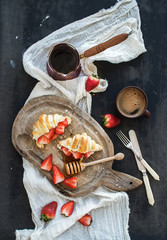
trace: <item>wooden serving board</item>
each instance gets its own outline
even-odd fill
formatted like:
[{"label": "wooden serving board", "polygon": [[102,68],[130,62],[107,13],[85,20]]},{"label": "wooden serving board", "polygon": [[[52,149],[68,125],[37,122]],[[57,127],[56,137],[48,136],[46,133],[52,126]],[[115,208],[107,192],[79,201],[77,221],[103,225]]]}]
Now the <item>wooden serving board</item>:
[{"label": "wooden serving board", "polygon": [[[114,150],[113,143],[100,125],[89,115],[78,107],[67,100],[56,96],[42,96],[34,99],[28,102],[19,112],[14,122],[12,130],[12,141],[14,146],[19,153],[28,160],[41,171],[58,190],[63,194],[70,197],[75,197],[87,195],[101,185],[111,190],[120,191],[127,191],[135,188],[142,184],[142,181],[130,175],[113,170],[112,167],[113,161],[88,167],[81,173],[77,174],[78,184],[76,189],[72,190],[61,183],[55,185],[52,181],[52,172],[48,172],[40,169],[41,162],[52,153],[53,155],[53,164],[57,165],[62,172],[68,177],[65,173],[64,168],[64,163],[67,162],[67,157],[57,147],[58,142],[63,139],[73,136],[78,133],[82,134],[84,131],[99,144],[103,146],[103,150],[99,152],[94,153],[88,160],[84,159],[83,162],[96,160],[114,155]],[[32,128],[33,124],[42,113],[48,114],[52,114],[56,113],[68,116],[72,119],[72,123],[65,129],[65,133],[49,143],[44,149],[39,149],[32,138]]]}]

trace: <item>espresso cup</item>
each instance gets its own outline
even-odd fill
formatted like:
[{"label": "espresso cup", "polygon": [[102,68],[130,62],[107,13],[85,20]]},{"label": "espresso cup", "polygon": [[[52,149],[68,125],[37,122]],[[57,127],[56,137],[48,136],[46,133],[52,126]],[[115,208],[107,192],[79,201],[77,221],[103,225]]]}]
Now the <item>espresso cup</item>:
[{"label": "espresso cup", "polygon": [[124,88],[118,93],[116,100],[116,106],[120,114],[128,118],[136,118],[142,116],[150,117],[151,115],[151,113],[147,110],[148,100],[146,93],[141,89],[139,87],[133,86],[129,86]]}]

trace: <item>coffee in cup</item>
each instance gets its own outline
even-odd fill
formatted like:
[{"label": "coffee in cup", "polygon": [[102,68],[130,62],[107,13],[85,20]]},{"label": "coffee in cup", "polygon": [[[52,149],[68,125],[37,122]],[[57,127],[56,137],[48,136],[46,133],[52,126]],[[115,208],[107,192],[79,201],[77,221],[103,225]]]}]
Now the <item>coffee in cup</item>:
[{"label": "coffee in cup", "polygon": [[116,105],[119,112],[124,116],[128,118],[134,118],[138,117],[142,115],[146,115],[144,116],[149,117],[151,116],[151,113],[147,110],[148,100],[146,95],[144,91],[141,89],[135,86],[128,86],[121,90],[118,95],[116,101]]}]

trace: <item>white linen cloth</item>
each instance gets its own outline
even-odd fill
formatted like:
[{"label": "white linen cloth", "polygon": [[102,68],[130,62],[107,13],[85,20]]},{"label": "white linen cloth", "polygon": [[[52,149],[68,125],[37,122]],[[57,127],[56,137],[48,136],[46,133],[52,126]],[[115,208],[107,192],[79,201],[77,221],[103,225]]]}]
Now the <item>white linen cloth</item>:
[{"label": "white linen cloth", "polygon": [[[24,53],[23,60],[23,64],[26,72],[39,81],[31,93],[27,101],[35,97],[46,95],[55,95],[70,99],[75,104],[76,104],[89,113],[91,112],[91,94],[85,91],[85,83],[88,74],[97,73],[97,67],[92,63],[96,60],[105,60],[114,63],[118,63],[132,60],[142,53],[146,51],[142,37],[140,17],[138,6],[135,0],[123,0],[117,2],[115,5],[107,10],[103,9],[95,14],[70,24],[56,31],[33,45]],[[129,206],[129,202],[128,195],[124,192],[110,192],[102,187],[99,188],[88,196],[75,198],[76,205],[73,213],[70,217],[66,218],[60,214],[60,209],[63,204],[69,200],[60,194],[38,170],[30,163],[25,159],[23,159],[24,175],[23,181],[29,200],[32,211],[32,219],[35,225],[35,229],[31,230],[16,230],[16,240],[51,240],[56,239],[61,240],[94,239],[98,240],[102,239],[106,240],[110,239],[115,240],[126,240],[131,239],[128,232]],[[128,33],[133,29],[133,34],[129,36],[127,40],[118,45],[108,49],[103,52],[89,58],[81,60],[82,68],[83,72],[75,79],[63,82],[54,80],[47,74],[46,67],[46,59],[51,45],[61,42],[67,42],[76,47],[80,54],[86,50],[95,45],[105,41],[116,35],[123,33]],[[40,220],[40,212],[43,206],[52,201],[58,201],[58,206],[56,215],[53,220],[46,224]],[[87,213],[91,213],[93,220],[91,227],[83,227],[77,220]],[[101,79],[100,84],[93,92],[105,91],[108,85],[106,80]]]}]

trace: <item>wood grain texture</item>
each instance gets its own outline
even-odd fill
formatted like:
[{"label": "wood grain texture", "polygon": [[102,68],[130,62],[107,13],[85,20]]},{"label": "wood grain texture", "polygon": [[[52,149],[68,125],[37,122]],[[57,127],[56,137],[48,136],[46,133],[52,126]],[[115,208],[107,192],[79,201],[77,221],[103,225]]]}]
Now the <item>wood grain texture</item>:
[{"label": "wood grain texture", "polygon": [[[91,161],[96,160],[114,155],[114,150],[113,143],[100,125],[89,115],[73,104],[69,101],[55,96],[43,96],[32,100],[21,109],[14,122],[12,130],[12,141],[14,146],[18,152],[40,170],[49,180],[53,185],[52,178],[52,172],[48,172],[40,169],[41,162],[52,153],[53,155],[53,164],[57,165],[62,172],[68,177],[65,173],[64,165],[67,161],[67,158],[57,147],[58,142],[63,139],[70,137],[76,134],[85,132],[99,144],[103,146],[103,150],[95,153],[88,159],[83,161]],[[61,183],[54,185],[61,193],[67,196],[74,197],[87,195],[93,191],[98,187],[102,185],[110,190],[121,191],[126,191],[131,190],[141,185],[142,181],[127,174],[112,170],[113,161],[102,164],[91,166],[77,175],[78,185],[75,190],[71,190]],[[50,144],[46,145],[44,149],[39,149],[32,138],[32,127],[34,123],[42,113],[48,114],[52,114],[56,113],[68,116],[72,119],[72,123],[67,128],[62,136],[58,136],[55,140],[50,142]]]},{"label": "wood grain texture", "polygon": [[128,35],[126,33],[122,33],[122,34],[115,36],[112,38],[108,40],[107,41],[97,45],[89,49],[84,52],[84,57],[88,57],[93,56],[105,50],[122,42],[128,38]]}]

